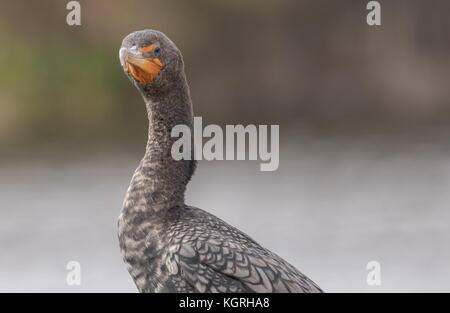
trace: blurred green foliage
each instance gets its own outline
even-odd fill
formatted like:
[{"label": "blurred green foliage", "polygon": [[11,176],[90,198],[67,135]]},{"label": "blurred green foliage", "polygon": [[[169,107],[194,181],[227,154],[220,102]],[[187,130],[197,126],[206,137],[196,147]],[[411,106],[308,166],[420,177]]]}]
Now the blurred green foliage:
[{"label": "blurred green foliage", "polygon": [[[136,118],[136,113],[143,113],[143,107],[138,106],[141,110],[133,109],[128,99],[129,91],[124,82],[125,78],[116,58],[117,47],[101,45],[91,45],[87,42],[76,38],[52,38],[44,43],[28,38],[26,42],[1,33],[0,40],[8,43],[8,49],[0,50],[0,67],[2,71],[0,78],[0,113],[0,140],[2,144],[12,145],[33,144],[33,143],[59,141],[63,144],[68,145],[79,140],[95,141],[110,138],[117,140],[123,133],[123,124],[133,128],[132,118]],[[138,129],[143,131],[146,127],[144,119]]]}]

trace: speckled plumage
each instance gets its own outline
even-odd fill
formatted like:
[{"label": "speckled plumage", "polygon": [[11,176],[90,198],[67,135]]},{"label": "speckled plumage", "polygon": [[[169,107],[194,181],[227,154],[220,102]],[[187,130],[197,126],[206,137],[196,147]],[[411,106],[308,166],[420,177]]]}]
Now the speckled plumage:
[{"label": "speckled plumage", "polygon": [[275,254],[265,249],[245,234],[216,217],[202,210],[186,205],[184,201],[185,189],[195,169],[195,161],[188,160],[176,161],[171,157],[171,146],[176,139],[170,136],[171,130],[175,125],[182,124],[192,127],[193,120],[192,107],[181,54],[175,45],[162,33],[150,30],[131,33],[124,40],[121,46],[128,49],[133,46],[141,47],[156,43],[161,45],[161,57],[164,67],[152,82],[143,84],[125,72],[143,96],[147,109],[149,121],[148,141],[145,155],[134,174],[129,187],[118,222],[120,248],[129,271],[140,292],[322,292],[318,286],[299,271]]}]

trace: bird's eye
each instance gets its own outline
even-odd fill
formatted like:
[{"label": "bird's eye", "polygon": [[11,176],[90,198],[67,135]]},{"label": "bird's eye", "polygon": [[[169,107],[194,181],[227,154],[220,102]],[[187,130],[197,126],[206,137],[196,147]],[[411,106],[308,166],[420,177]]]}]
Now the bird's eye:
[{"label": "bird's eye", "polygon": [[154,56],[157,57],[160,55],[161,51],[160,47],[156,47],[153,52]]}]

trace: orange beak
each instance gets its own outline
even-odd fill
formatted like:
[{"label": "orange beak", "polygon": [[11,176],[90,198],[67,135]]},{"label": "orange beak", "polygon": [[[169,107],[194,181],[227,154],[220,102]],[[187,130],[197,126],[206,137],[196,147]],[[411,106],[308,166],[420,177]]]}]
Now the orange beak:
[{"label": "orange beak", "polygon": [[119,53],[122,66],[128,72],[137,80],[142,83],[149,83],[156,77],[163,67],[163,64],[158,57],[153,57],[147,58],[142,55],[142,50],[146,48],[144,48],[139,51],[134,47],[131,49],[121,48]]}]

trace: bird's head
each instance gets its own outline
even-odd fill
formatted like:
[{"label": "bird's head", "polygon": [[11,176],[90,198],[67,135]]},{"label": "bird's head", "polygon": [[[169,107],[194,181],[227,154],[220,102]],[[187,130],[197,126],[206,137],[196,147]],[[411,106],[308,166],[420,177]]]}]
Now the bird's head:
[{"label": "bird's head", "polygon": [[169,87],[176,76],[183,72],[183,61],[182,56],[179,50],[171,40],[161,32],[153,30],[144,30],[131,33],[123,39],[122,45],[119,51],[120,62],[125,72],[132,82],[141,90],[153,93],[160,93],[165,91]]}]

